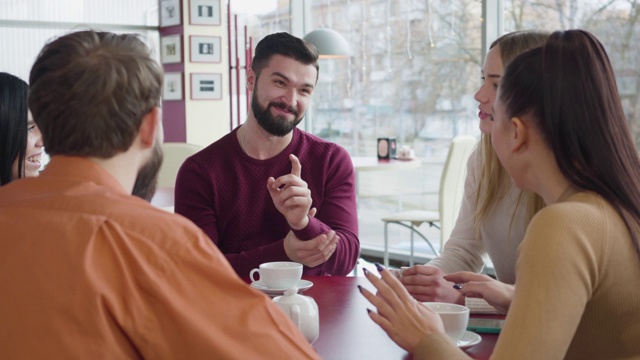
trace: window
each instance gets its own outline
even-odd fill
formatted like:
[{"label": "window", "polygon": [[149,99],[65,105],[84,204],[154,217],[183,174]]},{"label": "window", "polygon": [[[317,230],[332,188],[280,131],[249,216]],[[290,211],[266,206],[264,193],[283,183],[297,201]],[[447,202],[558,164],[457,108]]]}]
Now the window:
[{"label": "window", "polygon": [[534,2],[519,0],[505,2],[504,10],[505,30],[510,31],[533,28],[551,31],[562,29],[580,28],[592,32],[605,46],[617,78],[618,88],[636,145],[640,150],[640,76],[640,18],[638,14],[640,7],[635,1],[619,0],[598,0],[582,1],[572,0],[559,2],[550,0]]},{"label": "window", "polygon": [[108,1],[92,0],[70,0],[50,1],[22,0],[20,1],[8,1],[0,3],[0,41],[3,45],[5,56],[2,57],[3,71],[8,72],[27,81],[32,64],[40,50],[47,41],[56,36],[80,29],[99,29],[120,33],[139,33],[154,49],[158,49],[158,0],[139,0],[135,1],[121,0]]},{"label": "window", "polygon": [[[363,172],[359,174],[359,198],[360,238],[364,253],[377,254],[383,243],[383,229],[382,216],[399,210],[422,209],[437,210],[439,177],[451,138],[457,135],[479,135],[476,103],[472,98],[480,82],[482,3],[476,0],[454,1],[325,0],[312,2],[310,30],[325,26],[340,32],[351,45],[352,56],[347,59],[324,59],[320,61],[320,75],[311,110],[311,124],[306,124],[311,132],[342,145],[353,156],[376,156],[377,137],[396,137],[399,146],[409,145],[423,161],[421,168],[392,172]],[[391,247],[397,250],[407,249],[409,232],[389,226]],[[427,227],[424,231],[437,243],[439,239],[439,231]],[[344,21],[335,21],[338,13],[347,17]]]}]

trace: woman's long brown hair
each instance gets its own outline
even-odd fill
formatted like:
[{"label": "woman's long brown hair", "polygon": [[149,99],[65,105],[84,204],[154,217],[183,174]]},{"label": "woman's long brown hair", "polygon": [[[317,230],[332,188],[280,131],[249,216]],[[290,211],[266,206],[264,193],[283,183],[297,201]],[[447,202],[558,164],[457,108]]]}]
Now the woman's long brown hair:
[{"label": "woman's long brown hair", "polygon": [[619,213],[628,227],[636,251],[640,260],[640,245],[638,236],[640,228],[640,158],[635,148],[617,89],[615,77],[605,49],[595,36],[583,30],[568,30],[553,33],[543,48],[532,50],[519,56],[507,67],[500,89],[500,96],[505,105],[508,117],[529,113],[537,120],[536,124],[555,156],[558,165],[565,178],[576,188],[597,193],[609,202]]}]

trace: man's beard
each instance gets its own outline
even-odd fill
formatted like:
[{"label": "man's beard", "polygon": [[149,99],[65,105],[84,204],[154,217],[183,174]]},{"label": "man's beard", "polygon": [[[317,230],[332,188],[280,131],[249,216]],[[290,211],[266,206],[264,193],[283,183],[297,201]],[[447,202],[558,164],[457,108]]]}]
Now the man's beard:
[{"label": "man's beard", "polygon": [[158,176],[161,165],[162,165],[163,157],[162,149],[159,142],[156,142],[153,149],[152,155],[148,162],[141,167],[137,175],[132,192],[132,195],[139,197],[149,202],[150,202],[155,193],[158,182]]},{"label": "man's beard", "polygon": [[[251,101],[251,107],[258,124],[266,131],[270,134],[275,136],[282,137],[290,133],[303,119],[304,115],[299,117],[299,115],[296,109],[288,106],[282,102],[270,102],[265,109],[260,106],[257,95],[257,88],[253,93]],[[284,109],[289,112],[294,116],[295,121],[289,121],[285,118],[280,116],[273,116],[271,112],[272,107]]]}]

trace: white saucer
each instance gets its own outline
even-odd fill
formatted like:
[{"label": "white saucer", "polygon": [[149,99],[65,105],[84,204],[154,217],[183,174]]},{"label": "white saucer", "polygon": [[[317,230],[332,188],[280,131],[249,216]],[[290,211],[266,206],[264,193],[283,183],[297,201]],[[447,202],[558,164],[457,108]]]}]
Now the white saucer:
[{"label": "white saucer", "polygon": [[476,333],[469,331],[465,331],[465,332],[462,338],[457,342],[457,346],[462,349],[466,349],[479,343],[483,340],[482,339],[480,335]]},{"label": "white saucer", "polygon": [[[252,287],[260,290],[271,296],[276,296],[283,295],[286,289],[272,289],[267,287],[263,285],[258,282],[253,282],[249,285]],[[307,280],[300,280],[296,286],[298,289],[298,294],[302,293],[314,285],[312,282]]]},{"label": "white saucer", "polygon": [[406,161],[414,160],[418,157],[415,156],[409,157],[403,157],[397,156],[396,158],[397,160]]}]

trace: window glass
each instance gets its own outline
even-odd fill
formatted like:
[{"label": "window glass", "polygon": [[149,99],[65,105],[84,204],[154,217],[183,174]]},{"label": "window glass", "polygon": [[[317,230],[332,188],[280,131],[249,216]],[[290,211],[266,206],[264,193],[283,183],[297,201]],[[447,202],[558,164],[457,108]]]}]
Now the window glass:
[{"label": "window glass", "polygon": [[[479,83],[481,31],[481,4],[477,1],[441,1],[333,0],[329,3],[314,2],[311,18],[313,22],[312,28],[329,27],[341,33],[351,46],[352,56],[348,59],[321,59],[321,72],[313,110],[313,131],[341,144],[354,155],[375,156],[376,137],[395,136],[400,144],[413,146],[421,157],[434,151],[436,140],[448,140],[457,135],[464,134],[478,135],[475,101],[473,95]],[[338,22],[332,20],[333,14],[347,14],[347,20]]]},{"label": "window glass", "polygon": [[618,87],[626,115],[630,125],[636,146],[640,149],[640,94],[639,90],[640,80],[640,19],[638,12],[640,8],[636,1],[618,0],[595,0],[583,1],[571,0],[558,2],[550,0],[533,2],[521,0],[505,1],[504,17],[505,23],[505,31],[510,31],[522,29],[542,29],[550,31],[562,29],[582,28],[595,34],[606,48],[617,78]]},{"label": "window glass", "polygon": [[158,0],[111,0],[107,1],[101,0],[20,0],[18,1],[6,1],[0,2],[0,19],[7,20],[20,20],[41,22],[45,21],[52,22],[107,24],[136,25],[143,25],[158,26]]},{"label": "window glass", "polygon": [[[343,35],[351,47],[351,56],[346,59],[321,59],[320,76],[310,112],[310,132],[341,145],[353,156],[376,156],[377,137],[395,137],[399,146],[410,146],[423,163],[419,168],[390,171],[358,172],[359,192],[360,237],[364,254],[379,254],[384,242],[382,217],[399,210],[438,209],[438,188],[440,175],[451,139],[458,135],[479,135],[476,101],[472,98],[480,83],[481,51],[482,3],[476,0],[447,1],[443,0],[420,1],[416,0],[326,0],[311,2],[311,29],[329,27]],[[409,249],[409,232],[396,226],[389,226],[389,239],[394,252],[400,253]],[[439,230],[424,225],[421,229],[435,245],[439,242]],[[416,237],[417,252],[428,249],[425,242]]]},{"label": "window glass", "polygon": [[102,29],[118,33],[139,33],[156,50],[158,42],[158,30],[153,28],[158,26],[158,0],[138,0],[134,1],[124,0],[103,1],[99,0],[58,0],[54,1],[40,0],[0,1],[0,41],[3,45],[4,51],[2,58],[2,71],[8,72],[28,81],[29,72],[35,58],[46,42],[56,36],[80,29],[92,28],[97,30]]}]

